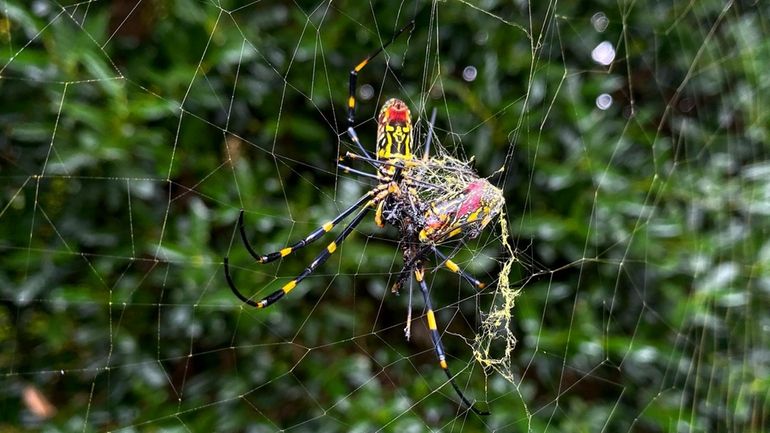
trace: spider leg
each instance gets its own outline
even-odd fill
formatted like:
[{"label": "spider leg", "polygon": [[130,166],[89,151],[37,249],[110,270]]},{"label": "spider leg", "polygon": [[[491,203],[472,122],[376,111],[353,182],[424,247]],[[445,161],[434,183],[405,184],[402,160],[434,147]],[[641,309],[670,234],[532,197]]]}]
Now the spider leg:
[{"label": "spider leg", "polygon": [[340,159],[348,158],[352,160],[361,160],[369,163],[374,166],[382,166],[403,167],[403,164],[387,160],[381,160],[375,159],[350,152],[346,152],[346,154],[342,157]]},{"label": "spider leg", "polygon": [[[415,162],[411,160],[381,160],[373,159],[350,152],[346,152],[346,154],[338,159],[341,161],[347,159],[364,161],[375,167],[381,166],[390,167],[395,167],[397,174],[401,171],[416,166]],[[447,191],[443,186],[429,183],[410,178],[408,182],[412,184],[417,184],[429,189]],[[395,173],[392,177],[396,177]]]},{"label": "spider leg", "polygon": [[484,289],[487,285],[474,277],[470,274],[464,271],[453,261],[447,256],[442,253],[434,246],[432,249],[435,254],[443,261],[443,266],[444,266],[451,271],[458,274],[472,285],[478,289]]},{"label": "spider leg", "polygon": [[385,227],[385,222],[383,219],[383,213],[384,209],[385,201],[380,201],[377,206],[375,213],[375,217],[374,219],[375,223],[378,227],[383,228]]},{"label": "spider leg", "polygon": [[366,203],[377,190],[377,187],[363,196],[355,203],[345,210],[334,219],[325,223],[320,227],[313,231],[308,236],[292,245],[275,252],[273,252],[263,255],[257,253],[251,245],[246,234],[244,222],[244,212],[241,208],[238,221],[239,232],[243,243],[249,253],[258,263],[263,264],[271,262],[288,255],[304,247],[318,239],[330,231],[341,221],[346,218],[357,209]]},{"label": "spider leg", "polygon": [[438,331],[435,315],[433,310],[428,288],[424,280],[424,268],[420,263],[414,272],[415,279],[418,281],[424,300],[428,325],[436,354],[439,360],[439,365],[445,373],[452,386],[464,404],[477,415],[489,415],[489,412],[477,409],[463,393],[457,384],[447,364],[445,351],[440,339],[440,335]]},{"label": "spider leg", "polygon": [[[346,152],[344,156],[340,157],[340,161],[347,159],[364,161],[375,167],[379,166],[394,167],[398,170],[408,169],[415,166],[417,163],[412,160],[400,160],[396,161],[388,160],[379,160],[370,158],[350,152]],[[443,187],[442,185],[432,184],[411,178],[409,182],[431,189],[444,191],[448,192],[447,188]]]},{"label": "spider leg", "polygon": [[406,282],[410,277],[410,275],[414,269],[414,265],[415,261],[413,261],[404,264],[404,268],[399,272],[396,278],[395,282],[391,287],[391,293],[398,294],[404,282]]},{"label": "spider leg", "polygon": [[399,272],[396,278],[396,282],[391,286],[391,292],[394,293],[398,293],[398,292],[405,281],[410,278],[412,273],[416,267],[417,264],[424,255],[430,249],[427,247],[423,247],[415,254],[413,258],[405,262],[403,267]]},{"label": "spider leg", "polygon": [[413,19],[402,28],[387,42],[360,62],[350,71],[349,80],[348,116],[347,118],[349,126],[353,126],[355,122],[355,110],[356,102],[355,93],[358,73],[374,58],[378,55],[400,35],[407,30],[414,30],[415,22]]},{"label": "spider leg", "polygon": [[358,147],[361,151],[364,156],[370,159],[372,159],[371,155],[367,152],[364,146],[362,145],[360,140],[355,130],[351,125],[347,130],[348,134],[351,139]]},{"label": "spider leg", "polygon": [[266,308],[281,299],[292,290],[305,278],[313,272],[316,268],[322,264],[334,253],[337,248],[352,232],[360,223],[375,202],[374,200],[370,200],[366,205],[344,229],[335,240],[328,245],[325,250],[321,252],[305,270],[296,277],[287,283],[280,289],[274,292],[257,302],[243,295],[236,287],[232,279],[229,269],[228,257],[224,257],[224,269],[226,278],[229,285],[234,294],[243,302],[251,306],[258,308]]},{"label": "spider leg", "polygon": [[377,175],[361,171],[339,163],[338,162],[337,167],[340,169],[345,173],[350,173],[364,177],[370,178],[379,181],[380,179]]}]

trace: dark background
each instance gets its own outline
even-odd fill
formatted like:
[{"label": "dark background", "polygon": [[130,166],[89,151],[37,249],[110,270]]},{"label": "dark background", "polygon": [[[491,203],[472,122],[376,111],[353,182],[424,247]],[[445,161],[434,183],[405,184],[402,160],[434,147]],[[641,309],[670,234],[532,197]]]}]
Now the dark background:
[{"label": "dark background", "polygon": [[[751,2],[689,1],[649,2],[326,2],[132,1],[64,3],[42,1],[0,3],[0,431],[357,431],[760,432],[768,430],[770,291],[768,104],[770,57],[768,11]],[[336,157],[353,148],[344,135],[348,70],[412,18],[417,26],[361,72],[359,83],[373,88],[373,98],[360,98],[358,131],[369,150],[374,144],[376,110],[387,97],[400,96],[422,120],[436,106],[438,139],[447,153],[470,160],[484,177],[506,165],[496,182],[504,189],[510,237],[517,258],[510,275],[512,288],[520,288],[510,328],[519,340],[509,360],[513,383],[475,363],[469,342],[492,301],[494,286],[479,294],[444,270],[428,274],[444,342],[461,386],[470,397],[488,405],[493,414],[485,419],[466,412],[436,364],[416,296],[411,340],[404,337],[409,291],[396,298],[387,290],[401,263],[393,230],[379,230],[369,218],[332,258],[280,303],[265,312],[242,307],[225,285],[221,258],[230,255],[237,283],[248,295],[264,296],[300,272],[327,241],[275,264],[259,266],[249,259],[233,228],[242,207],[252,241],[265,252],[281,248],[337,214],[367,189],[367,180],[336,172]],[[457,261],[485,281],[494,282],[505,259],[498,225],[458,252]],[[611,43],[617,54],[609,67],[591,60],[591,51],[603,40]],[[596,98],[605,93],[613,99],[607,110],[597,108]],[[465,66],[478,68],[475,81],[463,80]]]}]

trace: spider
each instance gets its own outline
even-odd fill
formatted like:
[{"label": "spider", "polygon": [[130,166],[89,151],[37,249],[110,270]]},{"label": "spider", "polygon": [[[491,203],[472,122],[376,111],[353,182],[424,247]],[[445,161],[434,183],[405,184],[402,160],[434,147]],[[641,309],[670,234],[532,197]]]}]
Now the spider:
[{"label": "spider", "polygon": [[337,163],[340,169],[377,180],[376,185],[335,218],[325,223],[301,240],[278,251],[265,254],[258,254],[250,243],[244,227],[244,212],[242,208],[237,222],[242,241],[249,254],[260,264],[272,262],[309,245],[334,229],[339,223],[355,213],[354,217],[341,232],[301,273],[278,290],[258,301],[244,295],[235,285],[230,273],[228,256],[224,258],[224,269],[227,282],[235,296],[246,304],[261,309],[271,306],[290,292],[303,280],[328,259],[360,223],[371,209],[375,210],[374,222],[381,228],[388,224],[400,230],[404,265],[393,287],[394,293],[412,275],[418,284],[425,304],[427,323],[438,362],[460,399],[470,410],[479,415],[488,415],[487,411],[478,410],[462,392],[448,366],[446,353],[442,344],[428,288],[425,281],[425,261],[431,252],[442,261],[443,266],[456,273],[478,289],[485,288],[484,284],[463,270],[446,255],[440,252],[436,246],[450,239],[472,239],[479,235],[504,206],[503,192],[485,179],[478,177],[468,163],[449,157],[429,157],[435,119],[435,109],[432,114],[421,158],[417,158],[413,151],[413,132],[410,109],[403,101],[392,97],[384,103],[377,117],[377,135],[376,154],[373,158],[362,144],[354,128],[356,100],[355,95],[358,73],[400,35],[414,28],[413,20],[395,34],[393,38],[356,65],[350,72],[348,106],[348,136],[360,150],[361,154],[347,152],[345,158],[366,162],[377,170],[375,175]]}]

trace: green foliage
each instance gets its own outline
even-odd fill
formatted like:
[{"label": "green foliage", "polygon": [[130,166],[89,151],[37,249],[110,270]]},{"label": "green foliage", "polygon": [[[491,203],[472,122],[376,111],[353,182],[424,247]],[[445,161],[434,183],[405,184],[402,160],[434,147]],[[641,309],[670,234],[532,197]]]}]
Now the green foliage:
[{"label": "green foliage", "polygon": [[[768,243],[768,151],[770,46],[765,8],[714,1],[629,4],[601,1],[564,3],[516,2],[355,3],[215,2],[9,2],[0,8],[0,371],[0,430],[5,431],[398,431],[767,431],[770,384],[768,346],[770,247]],[[492,292],[477,294],[454,275],[441,271],[428,275],[451,363],[465,392],[490,405],[490,418],[466,415],[436,364],[416,291],[411,340],[403,338],[410,292],[395,297],[388,290],[401,263],[394,230],[381,230],[368,219],[334,256],[279,304],[262,312],[243,307],[226,288],[221,258],[229,255],[238,286],[263,297],[303,270],[324,244],[305,249],[276,264],[257,266],[241,245],[233,225],[243,207],[250,237],[264,252],[279,249],[331,218],[366,191],[368,182],[336,172],[336,158],[352,148],[344,135],[348,71],[413,16],[418,26],[360,73],[359,83],[374,86],[375,98],[359,101],[357,130],[368,148],[374,147],[374,114],[385,97],[401,96],[422,118],[437,106],[439,142],[454,156],[474,160],[481,176],[501,168],[512,242],[519,255],[510,280],[523,290],[513,314],[519,342],[513,359],[514,385],[472,363],[469,345]],[[498,235],[490,231],[460,251],[456,261],[486,281],[495,281],[501,260]],[[50,418],[36,416],[24,394],[37,389],[57,410]],[[607,39],[618,53],[607,68],[591,60],[591,49]],[[595,100],[602,92],[612,96],[612,106],[600,111]],[[603,33],[591,25],[597,11],[609,21]],[[479,71],[475,81],[463,81],[462,70],[472,64]]]}]

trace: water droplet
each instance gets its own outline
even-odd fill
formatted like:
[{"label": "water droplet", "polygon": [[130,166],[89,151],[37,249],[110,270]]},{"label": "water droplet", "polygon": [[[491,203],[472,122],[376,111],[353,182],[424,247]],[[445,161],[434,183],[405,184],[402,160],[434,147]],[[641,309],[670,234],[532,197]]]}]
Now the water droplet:
[{"label": "water droplet", "polygon": [[40,17],[47,15],[51,11],[51,7],[49,3],[44,1],[34,1],[32,4],[32,10],[34,14]]},{"label": "water droplet", "polygon": [[477,69],[473,66],[466,66],[463,71],[462,74],[464,80],[468,82],[471,82],[475,80],[477,76]]},{"label": "water droplet", "polygon": [[615,57],[616,53],[614,48],[611,42],[607,41],[603,41],[594,48],[591,53],[591,58],[596,62],[600,64],[605,66],[610,65],[613,61]]},{"label": "water droplet", "polygon": [[374,95],[374,89],[371,85],[367,84],[365,84],[360,87],[359,91],[359,95],[360,99],[365,100],[370,100]]},{"label": "water droplet", "polygon": [[474,37],[474,41],[479,45],[483,45],[488,41],[489,37],[489,33],[485,31],[481,31],[476,33]]},{"label": "water droplet", "polygon": [[613,100],[612,96],[606,93],[604,93],[599,95],[596,99],[596,106],[601,110],[606,110],[611,107]]},{"label": "water droplet", "polygon": [[597,32],[604,32],[608,26],[609,20],[607,16],[602,12],[596,12],[591,18],[591,22]]}]

